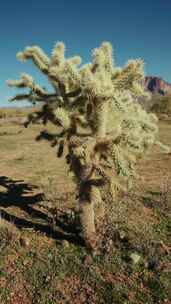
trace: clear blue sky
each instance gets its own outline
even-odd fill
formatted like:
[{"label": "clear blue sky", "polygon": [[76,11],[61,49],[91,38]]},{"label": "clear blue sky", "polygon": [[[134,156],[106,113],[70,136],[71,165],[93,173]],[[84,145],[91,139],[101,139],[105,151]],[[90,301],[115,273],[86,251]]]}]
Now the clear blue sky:
[{"label": "clear blue sky", "polygon": [[17,0],[11,1],[7,0],[1,2],[0,13],[0,35],[1,39],[0,48],[0,106],[8,106],[7,101],[8,97],[13,95],[14,91],[6,86],[5,79],[18,78],[22,72],[27,72],[32,74],[41,83],[45,86],[45,79],[41,77],[31,63],[27,63],[23,64],[17,61],[15,56],[18,51],[22,50],[25,46],[29,46],[37,44],[50,53],[52,46],[58,41],[63,41],[66,45],[67,51],[66,55],[81,55],[84,63],[90,60],[91,49],[98,46],[103,41],[110,41],[114,48],[115,58],[117,65],[122,66],[130,58],[143,58],[146,64],[145,69],[146,74],[160,76],[171,83],[171,0],[106,0],[102,1],[98,0],[50,0],[46,1],[40,0],[34,0],[25,1]]}]

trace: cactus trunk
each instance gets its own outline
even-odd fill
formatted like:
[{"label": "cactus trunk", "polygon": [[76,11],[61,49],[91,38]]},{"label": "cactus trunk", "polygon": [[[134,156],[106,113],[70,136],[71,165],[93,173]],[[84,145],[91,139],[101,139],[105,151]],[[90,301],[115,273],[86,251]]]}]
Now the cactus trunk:
[{"label": "cactus trunk", "polygon": [[[100,192],[98,188],[92,185],[88,181],[84,181],[80,189],[80,209],[81,213],[80,217],[82,228],[83,236],[87,247],[94,249],[96,244],[96,238],[95,217],[95,212],[94,210],[96,205],[100,209],[99,207],[102,207],[102,201]],[[107,116],[108,114],[108,102],[103,102],[105,103],[101,103],[96,106],[96,136],[101,137],[105,137],[106,135]],[[88,171],[89,167],[92,167],[87,165],[84,169],[82,168],[83,171]],[[86,173],[82,172],[83,177],[85,175],[86,177]]]},{"label": "cactus trunk", "polygon": [[85,182],[80,189],[80,218],[82,229],[83,238],[84,238],[86,246],[91,249],[94,250],[96,246],[96,236],[95,217],[95,206],[97,209],[97,206],[101,205],[102,201],[100,192],[98,188],[92,185],[87,182]]},{"label": "cactus trunk", "polygon": [[95,218],[94,209],[94,205],[92,201],[82,201],[80,205],[81,207],[81,213],[80,217],[82,229],[83,236],[85,243],[88,248],[93,249],[95,246],[96,233],[95,224]]}]

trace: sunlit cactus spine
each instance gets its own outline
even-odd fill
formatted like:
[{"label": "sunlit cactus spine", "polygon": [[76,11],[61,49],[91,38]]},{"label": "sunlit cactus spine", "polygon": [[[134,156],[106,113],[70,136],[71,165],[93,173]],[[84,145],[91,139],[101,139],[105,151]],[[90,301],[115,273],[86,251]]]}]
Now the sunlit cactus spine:
[{"label": "sunlit cactus spine", "polygon": [[158,131],[157,118],[154,114],[149,114],[142,108],[138,102],[139,97],[149,97],[142,84],[144,77],[143,60],[131,60],[122,68],[115,67],[113,60],[113,52],[111,44],[107,42],[103,42],[100,47],[95,49],[92,54],[92,62],[81,66],[81,58],[77,56],[65,59],[65,45],[58,41],[53,50],[50,59],[38,46],[28,47],[23,51],[17,54],[17,58],[22,61],[31,59],[39,70],[46,75],[55,90],[51,93],[35,83],[32,77],[26,74],[22,75],[20,80],[8,81],[8,85],[20,88],[29,88],[28,93],[16,95],[11,101],[28,100],[34,104],[42,104],[41,108],[35,113],[29,115],[26,125],[40,121],[45,124],[49,121],[58,127],[58,134],[51,134],[46,131],[41,133],[37,138],[50,140],[53,146],[57,146],[59,157],[63,155],[64,146],[67,151],[66,160],[75,177],[78,188],[81,221],[83,236],[87,246],[93,249],[96,243],[95,210],[96,205],[103,206],[102,189],[106,185],[106,190],[114,194],[112,199],[116,199],[115,194],[120,189],[125,190],[132,185],[136,177],[136,166],[137,160],[146,154],[155,143],[163,147],[160,143],[155,140]]}]

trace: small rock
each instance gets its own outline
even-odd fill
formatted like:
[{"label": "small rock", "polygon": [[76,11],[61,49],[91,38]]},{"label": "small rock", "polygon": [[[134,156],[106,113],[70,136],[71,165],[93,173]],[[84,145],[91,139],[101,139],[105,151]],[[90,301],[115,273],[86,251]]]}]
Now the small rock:
[{"label": "small rock", "polygon": [[124,231],[120,231],[119,234],[120,239],[122,240],[126,237],[126,233]]},{"label": "small rock", "polygon": [[68,247],[69,249],[69,242],[67,240],[63,240],[62,243],[63,248],[67,249]]},{"label": "small rock", "polygon": [[141,256],[137,253],[133,253],[130,255],[131,261],[132,259],[133,264],[135,264],[139,263]]},{"label": "small rock", "polygon": [[51,279],[50,275],[49,277],[48,275],[45,280],[47,282],[49,282]]},{"label": "small rock", "polygon": [[30,240],[29,239],[25,237],[21,237],[20,240],[20,242],[21,246],[26,247],[28,247],[30,244]]},{"label": "small rock", "polygon": [[26,258],[23,262],[23,264],[25,267],[28,263],[29,265],[29,260],[27,259]]},{"label": "small rock", "polygon": [[53,260],[53,255],[50,251],[47,255],[47,256],[49,260]]}]

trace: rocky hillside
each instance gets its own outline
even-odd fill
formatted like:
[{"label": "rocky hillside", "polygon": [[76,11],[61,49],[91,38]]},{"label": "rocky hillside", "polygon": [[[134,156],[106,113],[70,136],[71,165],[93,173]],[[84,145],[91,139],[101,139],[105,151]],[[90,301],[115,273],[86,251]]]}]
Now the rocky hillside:
[{"label": "rocky hillside", "polygon": [[171,84],[168,83],[162,79],[158,77],[152,76],[146,76],[145,79],[145,86],[150,92],[154,93],[158,93],[162,95],[164,95],[170,91],[171,93]]}]

